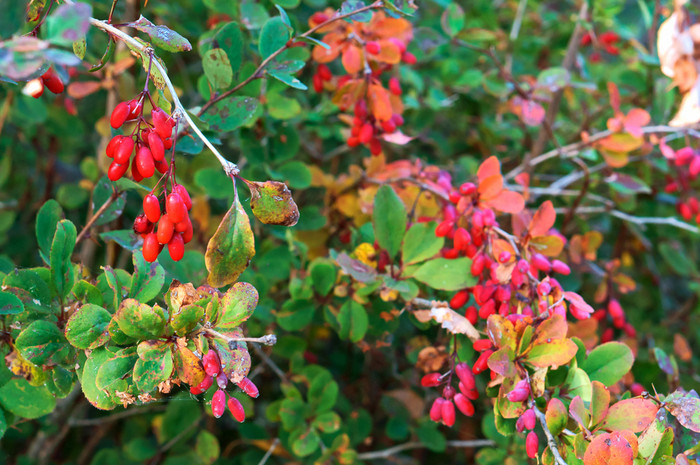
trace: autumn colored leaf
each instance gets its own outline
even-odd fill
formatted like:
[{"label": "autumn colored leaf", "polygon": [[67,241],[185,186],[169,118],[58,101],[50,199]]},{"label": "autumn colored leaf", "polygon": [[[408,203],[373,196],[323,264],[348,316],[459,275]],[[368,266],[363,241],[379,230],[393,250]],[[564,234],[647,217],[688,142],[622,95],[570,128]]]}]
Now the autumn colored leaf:
[{"label": "autumn colored leaf", "polygon": [[175,367],[179,380],[191,386],[196,386],[200,384],[206,375],[200,360],[187,346],[183,340],[178,340],[177,346],[174,351],[173,355]]},{"label": "autumn colored leaf", "polygon": [[553,340],[548,343],[533,345],[526,355],[524,361],[536,367],[557,367],[565,365],[573,358],[579,348],[574,342],[569,339],[562,339],[560,340]]},{"label": "autumn colored leaf", "polygon": [[549,235],[547,236],[538,236],[530,240],[529,245],[533,250],[546,256],[551,257],[556,257],[560,255],[563,250],[565,244],[561,237],[554,235]]},{"label": "autumn colored leaf", "polygon": [[544,344],[551,341],[565,338],[568,330],[568,324],[565,318],[561,315],[555,314],[541,323],[537,328],[537,333],[535,338],[532,343],[533,345]]},{"label": "autumn colored leaf", "polygon": [[610,397],[610,393],[605,385],[598,381],[592,381],[592,397],[590,407],[592,425],[596,425],[602,421],[606,416],[609,410]]},{"label": "autumn colored leaf", "polygon": [[368,90],[368,97],[370,109],[371,112],[378,121],[387,121],[391,119],[393,115],[392,105],[387,90],[378,84],[370,84]]},{"label": "autumn colored leaf", "polygon": [[551,201],[546,200],[535,213],[528,228],[529,232],[532,237],[545,236],[554,225],[556,217],[556,213],[553,205]]},{"label": "autumn colored leaf", "polygon": [[509,347],[514,350],[515,348],[517,334],[512,322],[506,318],[500,315],[495,314],[488,317],[487,324],[487,334],[496,348]]},{"label": "autumn colored leaf", "polygon": [[636,437],[633,441],[635,444],[634,448],[627,439],[632,440],[632,438],[620,433],[604,433],[596,436],[586,450],[584,457],[584,465],[608,465],[612,464],[619,465],[632,465],[635,457],[636,445]]},{"label": "autumn colored leaf", "polygon": [[496,156],[491,156],[484,161],[480,166],[477,171],[477,177],[480,185],[482,183],[489,177],[501,174],[500,169],[500,162]]},{"label": "autumn colored leaf", "polygon": [[299,218],[299,211],[286,184],[274,181],[267,181],[265,182],[246,182],[249,188],[251,193],[250,205],[254,215],[262,222],[266,224],[289,226],[294,226],[297,222]]},{"label": "autumn colored leaf", "polygon": [[659,407],[656,403],[649,399],[635,398],[620,401],[611,406],[605,419],[601,424],[601,428],[610,431],[630,430],[636,433],[644,430],[654,419]]},{"label": "autumn colored leaf", "polygon": [[689,394],[683,394],[679,392],[675,392],[666,398],[666,408],[684,427],[700,434],[700,399]]},{"label": "autumn colored leaf", "polygon": [[566,427],[568,420],[568,412],[566,407],[560,399],[554,397],[548,402],[545,416],[547,425],[551,433],[555,436],[559,435]]},{"label": "autumn colored leaf", "polygon": [[363,69],[362,51],[359,47],[352,45],[346,47],[342,55],[342,63],[347,73],[352,74],[356,73]]},{"label": "autumn colored leaf", "polygon": [[580,396],[575,396],[572,400],[569,406],[569,413],[573,419],[577,422],[582,429],[587,430],[590,419],[590,414],[588,410],[585,406],[583,400]]}]

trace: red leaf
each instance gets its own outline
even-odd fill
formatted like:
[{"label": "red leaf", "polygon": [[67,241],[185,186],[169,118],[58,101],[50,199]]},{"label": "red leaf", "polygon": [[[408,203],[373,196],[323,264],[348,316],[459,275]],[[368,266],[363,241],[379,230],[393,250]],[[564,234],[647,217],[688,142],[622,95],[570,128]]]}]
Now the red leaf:
[{"label": "red leaf", "polygon": [[500,173],[488,177],[480,181],[478,188],[478,192],[483,200],[487,200],[497,196],[503,189],[503,179]]},{"label": "red leaf", "polygon": [[610,103],[615,113],[619,113],[620,109],[620,96],[619,91],[615,83],[611,82],[608,82],[607,85],[610,96]]},{"label": "red leaf", "polygon": [[[611,434],[605,433],[595,437],[586,450],[584,457],[584,465],[607,465],[611,464],[620,465],[632,465],[635,456],[634,452],[637,447],[633,448],[625,435],[618,433]],[[636,442],[636,438],[632,441]]]},{"label": "red leaf", "polygon": [[346,48],[342,55],[342,63],[347,73],[352,74],[356,73],[362,70],[363,66],[362,53],[359,47],[352,45]]},{"label": "red leaf", "polygon": [[633,398],[620,401],[611,406],[605,419],[601,425],[601,428],[611,431],[616,431],[629,430],[636,433],[644,430],[654,419],[659,408],[657,404],[651,400],[639,398]]},{"label": "red leaf", "polygon": [[489,177],[496,175],[500,175],[500,163],[496,156],[491,156],[482,163],[479,168],[477,172],[477,176],[480,184]]},{"label": "red leaf", "polygon": [[531,236],[534,237],[546,235],[553,226],[556,218],[556,213],[551,201],[546,200],[539,208],[533,217],[528,228]]},{"label": "red leaf", "polygon": [[380,121],[388,121],[393,115],[392,107],[389,94],[381,85],[375,84],[369,84],[368,94],[370,110],[376,119]]}]

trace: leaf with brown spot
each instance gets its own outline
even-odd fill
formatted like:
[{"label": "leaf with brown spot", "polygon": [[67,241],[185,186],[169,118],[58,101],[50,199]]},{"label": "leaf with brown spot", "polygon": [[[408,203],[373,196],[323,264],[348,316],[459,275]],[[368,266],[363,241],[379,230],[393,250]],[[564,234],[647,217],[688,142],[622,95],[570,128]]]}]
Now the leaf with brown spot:
[{"label": "leaf with brown spot", "polygon": [[254,215],[262,222],[266,224],[289,226],[294,226],[297,222],[299,218],[299,211],[286,184],[274,181],[267,181],[265,182],[245,182],[250,189],[251,195],[250,205]]},{"label": "leaf with brown spot", "polygon": [[613,431],[629,430],[636,433],[644,430],[654,419],[659,407],[655,402],[647,399],[635,398],[620,401],[611,406],[605,419],[601,424],[601,428],[606,430]]},{"label": "leaf with brown spot", "polygon": [[684,427],[700,434],[700,399],[691,395],[676,392],[666,397],[666,408]]},{"label": "leaf with brown spot", "polygon": [[178,377],[181,381],[191,386],[197,386],[203,381],[206,375],[199,358],[187,347],[185,343],[178,340],[177,346],[173,354],[176,369]]},{"label": "leaf with brown spot", "polygon": [[590,408],[591,414],[591,424],[594,426],[600,423],[606,416],[609,410],[610,394],[606,386],[602,383],[598,381],[592,381],[592,396]]},{"label": "leaf with brown spot", "polygon": [[515,349],[516,339],[516,333],[513,324],[506,318],[500,315],[490,315],[487,321],[487,334],[495,346],[499,348],[504,347],[509,347],[513,350]]},{"label": "leaf with brown spot", "polygon": [[634,458],[634,450],[624,435],[617,433],[608,434],[608,432],[595,437],[586,450],[584,457],[584,465],[607,465],[611,464],[620,465],[632,465]]}]

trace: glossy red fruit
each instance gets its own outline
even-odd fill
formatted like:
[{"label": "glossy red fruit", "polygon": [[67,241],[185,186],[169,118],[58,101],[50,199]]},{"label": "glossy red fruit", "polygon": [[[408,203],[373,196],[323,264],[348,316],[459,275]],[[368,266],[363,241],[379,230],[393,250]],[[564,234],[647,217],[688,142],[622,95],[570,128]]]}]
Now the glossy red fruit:
[{"label": "glossy red fruit", "polygon": [[374,134],[374,126],[370,123],[365,123],[362,127],[360,131],[359,137],[359,141],[363,144],[368,144],[372,138]]},{"label": "glossy red fruit", "polygon": [[157,133],[153,132],[149,132],[147,136],[148,147],[150,148],[154,161],[160,161],[164,159],[165,155],[165,148],[162,140]]},{"label": "glossy red fruit", "polygon": [[172,148],[173,143],[172,138],[167,138],[163,140],[164,146],[165,149],[168,150]]},{"label": "glossy red fruit", "polygon": [[39,98],[43,94],[45,85],[41,79],[38,78],[28,81],[22,92],[35,98]]},{"label": "glossy red fruit", "polygon": [[376,55],[380,53],[381,49],[381,47],[379,43],[375,41],[369,41],[365,44],[365,48],[368,53],[372,55]]},{"label": "glossy red fruit", "polygon": [[311,17],[309,21],[315,25],[321,24],[328,20],[329,18],[325,13],[321,12],[315,12]]},{"label": "glossy red fruit", "polygon": [[528,433],[526,440],[526,453],[529,458],[534,458],[538,455],[539,443],[538,437],[534,431]]},{"label": "glossy red fruit", "polygon": [[320,74],[317,73],[313,75],[312,80],[313,87],[315,92],[319,93],[323,91],[323,80]]},{"label": "glossy red fruit", "polygon": [[450,427],[454,425],[455,421],[455,411],[454,402],[445,400],[447,401],[443,402],[441,408],[442,420],[446,426]]},{"label": "glossy red fruit", "polygon": [[431,420],[435,422],[439,422],[442,418],[442,407],[443,403],[447,402],[442,397],[438,397],[433,403],[431,407],[429,415]]},{"label": "glossy red fruit", "polygon": [[130,110],[127,120],[132,120],[137,118],[141,114],[143,107],[143,102],[138,99],[133,99],[126,103],[128,103]]},{"label": "glossy red fruit", "polygon": [[230,397],[227,404],[229,410],[233,416],[237,421],[242,423],[245,419],[245,412],[242,405],[239,400],[234,397]]},{"label": "glossy red fruit", "polygon": [[159,254],[161,250],[161,246],[158,242],[157,237],[155,233],[151,232],[152,233],[147,234],[144,240],[142,249],[144,258],[148,262],[153,262],[157,259]]},{"label": "glossy red fruit", "polygon": [[182,198],[178,193],[174,192],[167,196],[166,203],[166,210],[168,215],[173,223],[178,223],[184,220],[187,216],[187,209],[185,203]]},{"label": "glossy red fruit", "polygon": [[209,350],[202,358],[203,366],[206,373],[211,376],[217,376],[221,370],[221,365],[219,357],[217,353],[213,350]]},{"label": "glossy red fruit", "polygon": [[110,119],[110,123],[112,128],[116,129],[122,126],[127,119],[130,113],[130,108],[128,102],[120,102],[114,109],[111,115]]},{"label": "glossy red fruit", "polygon": [[479,318],[486,319],[490,316],[496,313],[496,305],[494,300],[490,299],[483,304],[479,309]]},{"label": "glossy red fruit", "polygon": [[471,236],[468,231],[464,228],[460,227],[455,231],[453,241],[454,247],[459,250],[464,251],[466,250],[468,245],[471,243]]},{"label": "glossy red fruit", "polygon": [[133,225],[133,229],[135,233],[140,234],[145,234],[150,233],[153,229],[153,223],[149,221],[145,214],[141,213],[143,214],[138,215],[135,220]]},{"label": "glossy red fruit", "polygon": [[112,162],[109,167],[108,172],[108,178],[112,181],[116,181],[122,177],[126,172],[128,168],[129,164],[121,164],[114,162]]},{"label": "glossy red fruit", "polygon": [[148,220],[155,224],[160,219],[161,213],[160,204],[157,197],[153,194],[149,194],[144,197],[143,202],[143,210]]},{"label": "glossy red fruit", "polygon": [[421,380],[421,386],[426,387],[433,387],[438,386],[441,382],[441,374],[436,372],[430,373],[423,376]]},{"label": "glossy red fruit", "polygon": [[435,236],[439,237],[443,237],[447,236],[449,232],[453,229],[454,225],[454,222],[449,220],[444,220],[446,221],[443,221],[439,224],[438,225],[435,230]]},{"label": "glossy red fruit", "polygon": [[185,244],[189,243],[192,240],[193,236],[193,227],[191,221],[187,221],[187,229],[184,231],[182,233],[183,240]]},{"label": "glossy red fruit", "polygon": [[115,147],[114,154],[114,161],[121,164],[128,164],[130,160],[134,147],[134,141],[131,137],[127,136],[123,136],[119,145]]},{"label": "glossy red fruit", "polygon": [[641,396],[644,391],[645,393],[645,390],[643,386],[639,383],[636,382],[631,385],[629,389],[633,397]]},{"label": "glossy red fruit", "polygon": [[391,77],[389,81],[389,89],[391,93],[398,96],[402,94],[402,90],[398,78],[395,77]]},{"label": "glossy red fruit", "polygon": [[219,389],[213,396],[211,403],[212,409],[212,413],[216,418],[220,418],[223,414],[225,410],[226,406],[226,396],[223,390]]},{"label": "glossy red fruit", "polygon": [[141,174],[138,168],[136,160],[135,156],[131,164],[131,171],[132,177],[135,182],[139,182],[143,180],[145,178]]},{"label": "glossy red fruit", "polygon": [[120,144],[123,136],[118,135],[111,138],[109,142],[107,146],[106,145],[105,153],[108,158],[112,158],[114,157],[114,153],[116,149]]},{"label": "glossy red fruit", "polygon": [[169,243],[173,236],[174,230],[174,225],[167,214],[163,214],[158,222],[157,231],[157,239],[160,244],[165,244]]},{"label": "glossy red fruit", "polygon": [[479,374],[488,368],[488,361],[489,357],[493,354],[494,350],[487,350],[481,353],[481,354],[475,363],[472,370],[474,374]]},{"label": "glossy red fruit", "polygon": [[375,137],[370,140],[370,142],[369,146],[371,155],[376,156],[382,153],[382,146],[380,140]]},{"label": "glossy red fruit", "polygon": [[247,395],[253,398],[257,398],[259,396],[259,392],[257,387],[251,380],[246,377],[244,377],[241,381],[237,383],[238,387],[242,389]]},{"label": "glossy red fruit", "polygon": [[565,275],[569,275],[571,272],[570,267],[566,264],[565,263],[558,260],[553,260],[551,264],[553,272]]},{"label": "glossy red fruit", "polygon": [[168,170],[169,166],[167,162],[166,163],[165,159],[159,161],[155,161],[155,168],[162,174],[163,174]]},{"label": "glossy red fruit", "polygon": [[468,183],[464,183],[460,186],[459,190],[462,195],[471,195],[475,193],[477,189],[475,184],[470,182],[466,182]]},{"label": "glossy red fruit", "polygon": [[475,409],[471,401],[468,399],[461,393],[457,393],[454,397],[454,402],[455,404],[462,414],[469,417],[473,416],[475,412]]},{"label": "glossy red fruit", "polygon": [[152,120],[157,134],[164,139],[169,138],[172,134],[172,125],[167,114],[162,110],[159,107],[151,111]]},{"label": "glossy red fruit", "polygon": [[397,128],[395,123],[393,121],[389,120],[390,121],[386,121],[382,122],[382,128],[385,133],[390,134],[395,132]]},{"label": "glossy red fruit", "polygon": [[207,375],[204,379],[198,386],[194,386],[190,388],[190,392],[195,395],[197,395],[207,391],[213,384],[213,379],[215,379],[211,376]]},{"label": "glossy red fruit", "polygon": [[52,93],[57,94],[64,92],[64,85],[60,78],[53,68],[49,68],[41,77],[43,83]]},{"label": "glossy red fruit", "polygon": [[454,295],[450,301],[450,307],[455,310],[460,308],[465,305],[468,300],[469,296],[469,292],[466,290],[460,290]]},{"label": "glossy red fruit", "polygon": [[509,401],[514,403],[526,401],[529,396],[529,390],[523,389],[515,389],[508,393],[507,397]]},{"label": "glossy red fruit", "polygon": [[455,365],[455,373],[459,379],[460,383],[462,383],[466,389],[471,390],[476,387],[476,382],[475,377],[470,367],[466,363],[462,362]]},{"label": "glossy red fruit", "polygon": [[179,194],[182,199],[183,200],[188,211],[192,209],[192,203],[191,198],[186,188],[182,185],[177,184],[173,189],[173,192]]},{"label": "glossy red fruit", "polygon": [[155,172],[155,166],[153,157],[150,150],[145,146],[140,146],[138,149],[134,160],[139,171],[141,175],[145,178],[151,177]]},{"label": "glossy red fruit", "polygon": [[416,57],[410,52],[405,52],[403,53],[401,58],[403,62],[409,65],[414,65],[417,61]]},{"label": "glossy red fruit", "polygon": [[347,141],[347,145],[351,148],[352,148],[356,147],[360,145],[360,142],[358,138],[356,137],[349,137]]},{"label": "glossy red fruit", "polygon": [[536,415],[533,409],[531,408],[523,413],[520,418],[522,419],[523,425],[525,429],[529,430],[533,430],[536,425]]},{"label": "glossy red fruit", "polygon": [[618,319],[622,319],[624,322],[625,314],[618,300],[616,299],[610,299],[608,306],[608,312],[613,320]]},{"label": "glossy red fruit", "polygon": [[333,76],[329,68],[326,64],[320,64],[317,69],[317,73],[321,78],[323,81],[327,81],[331,80]]},{"label": "glossy red fruit", "polygon": [[181,233],[175,233],[172,237],[168,244],[168,250],[171,257],[173,261],[178,261],[182,259],[184,255],[184,241]]},{"label": "glossy red fruit", "polygon": [[216,377],[216,381],[219,388],[224,390],[227,386],[229,381],[226,375],[222,370]]},{"label": "glossy red fruit", "polygon": [[186,216],[184,220],[174,225],[175,228],[175,232],[182,233],[183,233],[188,230],[191,226],[191,221],[189,217],[190,216]]}]

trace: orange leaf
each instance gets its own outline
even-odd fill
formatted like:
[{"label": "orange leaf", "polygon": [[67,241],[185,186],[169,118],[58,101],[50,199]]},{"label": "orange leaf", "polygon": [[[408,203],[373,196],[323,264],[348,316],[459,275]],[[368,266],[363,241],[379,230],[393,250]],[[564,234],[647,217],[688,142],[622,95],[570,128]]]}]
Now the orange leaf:
[{"label": "orange leaf", "polygon": [[386,18],[382,13],[376,13],[368,28],[375,35],[382,38],[396,38],[407,43],[412,37],[412,27],[411,23],[404,19],[400,18]]},{"label": "orange leaf", "polygon": [[356,73],[362,70],[363,68],[362,52],[360,48],[354,45],[349,45],[345,50],[342,55],[342,63],[347,73],[352,74]]},{"label": "orange leaf", "polygon": [[596,145],[598,148],[612,152],[630,152],[641,147],[644,141],[641,137],[636,137],[628,133],[616,133],[598,141]]},{"label": "orange leaf", "polygon": [[342,34],[335,32],[327,34],[322,40],[330,47],[328,48],[318,45],[313,48],[312,54],[314,61],[321,63],[327,63],[336,59],[340,53],[341,45],[345,39],[345,34]]},{"label": "orange leaf", "polygon": [[624,125],[626,131],[636,137],[643,137],[643,132],[641,127],[647,125],[651,120],[650,116],[648,112],[640,108],[634,108],[629,112],[625,118]]},{"label": "orange leaf", "polygon": [[537,335],[533,341],[533,345],[545,343],[549,340],[563,339],[567,336],[568,326],[566,319],[560,315],[553,315],[553,316],[542,322],[537,329]]},{"label": "orange leaf", "polygon": [[659,408],[657,404],[651,400],[639,398],[633,398],[620,401],[611,406],[606,417],[601,426],[604,430],[614,431],[629,430],[636,433],[644,430],[654,419]]},{"label": "orange leaf", "polygon": [[602,383],[598,381],[592,381],[592,397],[590,406],[592,425],[596,425],[605,418],[609,410],[610,394],[606,386]]},{"label": "orange leaf", "polygon": [[502,212],[514,214],[520,212],[525,206],[524,198],[518,192],[503,190],[498,196],[487,201],[486,204],[491,207]]},{"label": "orange leaf", "polygon": [[368,92],[370,110],[376,119],[380,121],[389,121],[393,115],[391,103],[388,92],[380,84],[370,84]]},{"label": "orange leaf", "polygon": [[478,193],[480,194],[481,198],[486,200],[494,197],[498,195],[503,189],[503,179],[500,173],[488,177],[480,181],[478,188]]},{"label": "orange leaf", "polygon": [[620,109],[620,96],[619,91],[615,83],[611,82],[608,82],[607,85],[610,96],[610,102],[611,106],[615,112],[615,113],[619,113]]},{"label": "orange leaf", "polygon": [[611,434],[605,433],[595,437],[586,450],[584,457],[584,465],[607,465],[611,464],[620,465],[632,465],[634,458],[634,450],[626,438],[621,434]]},{"label": "orange leaf", "polygon": [[387,39],[388,40],[382,40],[378,42],[380,46],[380,52],[376,55],[372,55],[371,58],[377,61],[386,63],[391,64],[398,64],[401,60],[401,52],[398,46],[393,42]]},{"label": "orange leaf", "polygon": [[500,175],[500,163],[496,156],[491,156],[484,161],[480,166],[477,172],[477,176],[480,184],[487,178],[496,175]]},{"label": "orange leaf", "polygon": [[556,218],[556,213],[551,201],[546,200],[539,208],[533,217],[528,228],[530,235],[534,237],[546,235],[553,226]]}]

